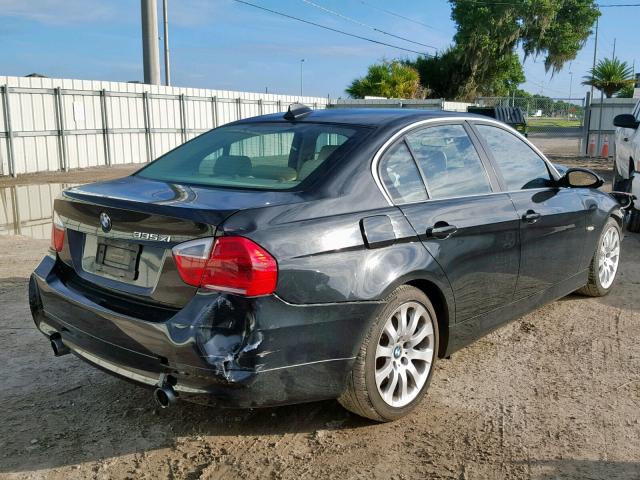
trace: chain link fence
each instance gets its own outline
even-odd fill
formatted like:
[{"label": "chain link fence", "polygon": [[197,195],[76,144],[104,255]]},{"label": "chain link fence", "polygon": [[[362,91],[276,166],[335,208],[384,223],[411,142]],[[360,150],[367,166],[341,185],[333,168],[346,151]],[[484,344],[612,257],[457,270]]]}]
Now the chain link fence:
[{"label": "chain link fence", "polygon": [[586,98],[553,98],[541,96],[533,96],[531,97],[481,97],[476,100],[477,106],[494,107],[513,107],[518,108],[522,111],[527,123],[525,131],[529,139],[547,154],[558,156],[579,155],[583,150],[586,104]]}]

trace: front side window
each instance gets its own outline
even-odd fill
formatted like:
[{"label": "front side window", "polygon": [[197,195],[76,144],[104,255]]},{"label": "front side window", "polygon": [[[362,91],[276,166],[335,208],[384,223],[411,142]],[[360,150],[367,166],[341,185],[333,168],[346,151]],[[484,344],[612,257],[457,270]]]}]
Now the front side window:
[{"label": "front side window", "polygon": [[482,194],[492,192],[489,177],[473,144],[462,125],[443,125],[426,128],[409,133],[406,138],[424,175],[429,196],[433,199]]},{"label": "front side window", "polygon": [[543,188],[551,185],[551,177],[545,161],[522,140],[509,132],[494,126],[479,124],[476,127],[488,146],[506,184],[507,189],[512,191],[524,189]]},{"label": "front side window", "polygon": [[411,203],[423,201],[427,199],[427,195],[425,187],[415,162],[406,144],[402,141],[395,144],[386,152],[380,164],[379,169],[381,179],[384,184],[387,191],[395,203]]},{"label": "front side window", "polygon": [[281,190],[294,188],[313,172],[317,170],[340,149],[347,149],[364,138],[369,130],[365,127],[312,123],[254,123],[225,126],[208,132],[168,153],[135,174],[144,178],[175,183],[196,184],[210,186],[234,187],[267,190]]}]

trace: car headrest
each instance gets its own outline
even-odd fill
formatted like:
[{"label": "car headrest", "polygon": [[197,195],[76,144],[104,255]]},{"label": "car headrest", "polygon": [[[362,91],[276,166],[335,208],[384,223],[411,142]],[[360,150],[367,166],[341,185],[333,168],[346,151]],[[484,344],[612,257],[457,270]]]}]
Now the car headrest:
[{"label": "car headrest", "polygon": [[339,146],[340,145],[324,145],[320,150],[317,158],[318,162],[321,162],[327,159]]},{"label": "car headrest", "polygon": [[213,170],[214,175],[227,176],[250,176],[252,171],[252,166],[250,158],[246,156],[223,155],[216,160]]},{"label": "car headrest", "polygon": [[308,160],[302,164],[298,178],[301,180],[307,177],[311,173],[332,154],[340,145],[325,145],[319,150],[317,159]]}]

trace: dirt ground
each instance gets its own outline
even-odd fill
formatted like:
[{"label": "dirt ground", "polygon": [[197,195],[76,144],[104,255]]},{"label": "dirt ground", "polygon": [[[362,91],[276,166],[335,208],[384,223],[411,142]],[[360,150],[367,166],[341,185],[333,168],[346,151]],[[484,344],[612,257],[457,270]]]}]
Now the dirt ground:
[{"label": "dirt ground", "polygon": [[353,416],[333,401],[253,411],[226,411],[183,403],[167,410],[156,410],[149,391],[111,377],[87,365],[71,355],[55,359],[46,340],[33,326],[27,303],[27,278],[47,248],[47,242],[20,237],[0,237],[0,426],[0,478],[67,479],[71,478],[270,479],[503,479],[640,479],[640,240],[639,234],[626,234],[617,286],[608,298],[594,299],[573,295],[542,308],[502,328],[437,365],[430,391],[418,411],[392,424],[378,424]]}]

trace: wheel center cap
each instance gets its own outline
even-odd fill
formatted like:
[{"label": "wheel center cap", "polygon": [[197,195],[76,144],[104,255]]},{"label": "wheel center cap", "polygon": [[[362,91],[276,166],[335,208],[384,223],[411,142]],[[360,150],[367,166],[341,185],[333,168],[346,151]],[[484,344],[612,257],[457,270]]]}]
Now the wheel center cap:
[{"label": "wheel center cap", "polygon": [[401,355],[401,350],[400,346],[396,346],[393,351],[394,358],[399,358]]}]

